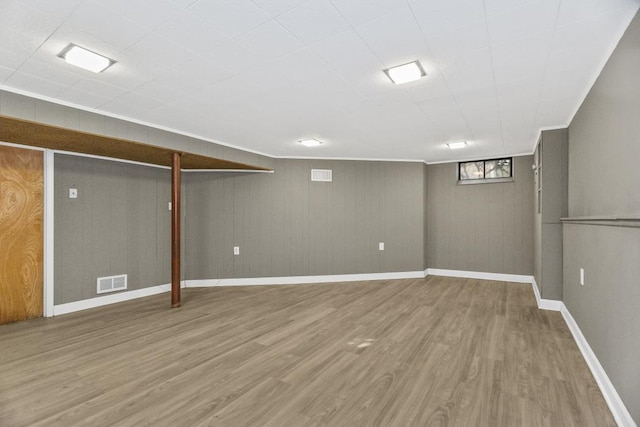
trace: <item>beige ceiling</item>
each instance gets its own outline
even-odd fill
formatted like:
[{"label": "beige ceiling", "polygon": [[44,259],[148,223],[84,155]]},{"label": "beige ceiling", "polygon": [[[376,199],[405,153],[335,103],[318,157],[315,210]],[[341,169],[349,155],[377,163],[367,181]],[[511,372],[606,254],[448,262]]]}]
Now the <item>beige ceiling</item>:
[{"label": "beige ceiling", "polygon": [[[41,97],[278,157],[303,157],[422,160],[430,162],[531,153],[540,129],[567,126],[640,4],[638,0],[191,0],[0,0],[0,88]],[[71,42],[113,58],[118,63],[99,75],[71,67],[56,56]],[[395,87],[381,70],[418,59],[428,74],[419,81]],[[446,149],[446,142],[470,140],[469,147],[459,152]],[[325,144],[314,148],[301,147],[296,141],[306,138],[318,138]]]}]

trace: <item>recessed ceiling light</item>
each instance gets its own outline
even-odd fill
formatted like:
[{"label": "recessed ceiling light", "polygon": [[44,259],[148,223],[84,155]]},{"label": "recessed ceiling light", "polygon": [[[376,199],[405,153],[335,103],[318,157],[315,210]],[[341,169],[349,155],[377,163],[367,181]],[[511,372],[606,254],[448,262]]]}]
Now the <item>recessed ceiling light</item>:
[{"label": "recessed ceiling light", "polygon": [[383,70],[394,84],[401,84],[413,81],[418,80],[426,75],[426,74],[418,60],[412,62],[387,69]]},{"label": "recessed ceiling light", "polygon": [[73,44],[69,44],[59,55],[59,57],[63,58],[67,63],[93,72],[98,73],[103,71],[114,63],[115,61],[103,56]]},{"label": "recessed ceiling light", "polygon": [[461,141],[463,142],[459,142],[449,143],[447,144],[450,149],[460,149],[465,147],[469,145],[468,144],[466,141]]},{"label": "recessed ceiling light", "polygon": [[314,139],[304,139],[306,140],[302,140],[298,141],[300,144],[306,147],[312,147],[321,145],[322,143],[321,141]]}]

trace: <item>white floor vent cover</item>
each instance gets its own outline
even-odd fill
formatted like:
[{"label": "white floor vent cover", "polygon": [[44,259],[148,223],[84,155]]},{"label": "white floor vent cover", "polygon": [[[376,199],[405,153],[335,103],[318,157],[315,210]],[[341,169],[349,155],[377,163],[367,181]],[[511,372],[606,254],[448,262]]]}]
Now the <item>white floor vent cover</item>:
[{"label": "white floor vent cover", "polygon": [[113,276],[98,278],[97,281],[97,293],[99,294],[117,291],[123,290],[127,289],[127,275],[126,274],[122,275]]},{"label": "white floor vent cover", "polygon": [[332,170],[316,169],[312,169],[311,172],[311,181],[330,182],[332,181]]}]

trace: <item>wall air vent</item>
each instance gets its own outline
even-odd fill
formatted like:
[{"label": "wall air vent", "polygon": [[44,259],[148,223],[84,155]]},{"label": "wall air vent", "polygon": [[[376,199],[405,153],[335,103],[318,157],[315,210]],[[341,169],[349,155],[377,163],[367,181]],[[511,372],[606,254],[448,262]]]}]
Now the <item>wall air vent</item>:
[{"label": "wall air vent", "polygon": [[114,276],[102,277],[97,279],[97,293],[99,294],[113,292],[127,289],[127,274]]},{"label": "wall air vent", "polygon": [[332,180],[332,170],[318,169],[312,169],[311,172],[311,181],[327,182],[331,182]]}]

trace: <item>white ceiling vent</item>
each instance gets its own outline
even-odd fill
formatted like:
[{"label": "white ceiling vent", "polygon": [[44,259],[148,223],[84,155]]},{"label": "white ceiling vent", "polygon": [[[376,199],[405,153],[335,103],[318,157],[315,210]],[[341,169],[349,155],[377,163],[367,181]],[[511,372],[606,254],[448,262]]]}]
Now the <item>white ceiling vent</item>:
[{"label": "white ceiling vent", "polygon": [[122,275],[113,276],[98,278],[97,281],[97,293],[99,294],[117,291],[123,290],[127,289],[127,275],[126,274]]},{"label": "white ceiling vent", "polygon": [[311,181],[327,182],[331,182],[332,180],[332,170],[318,169],[312,169],[311,172]]}]

